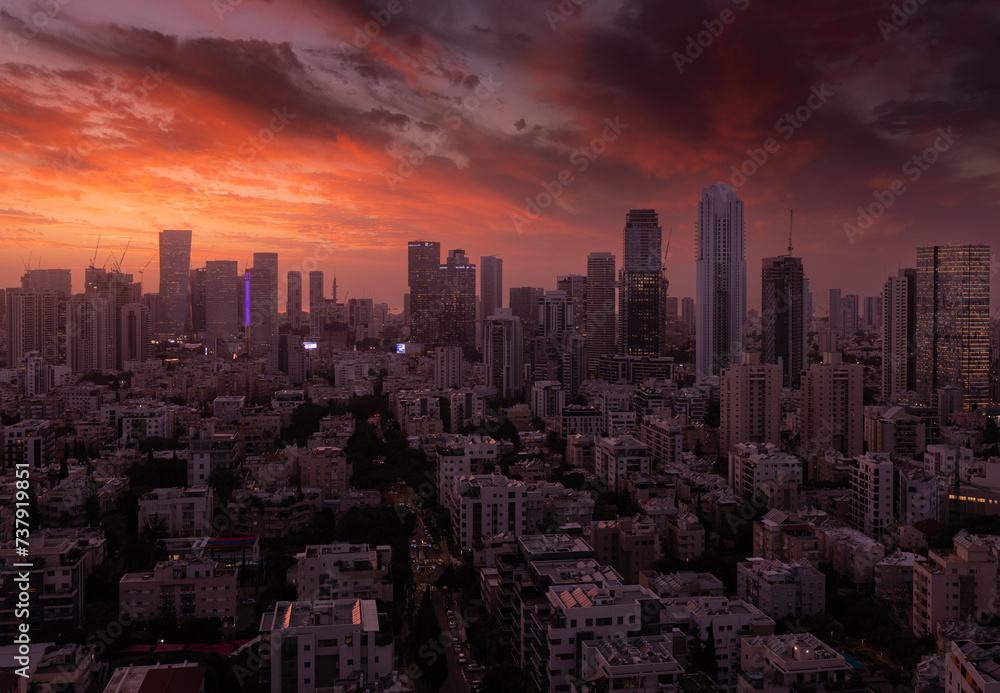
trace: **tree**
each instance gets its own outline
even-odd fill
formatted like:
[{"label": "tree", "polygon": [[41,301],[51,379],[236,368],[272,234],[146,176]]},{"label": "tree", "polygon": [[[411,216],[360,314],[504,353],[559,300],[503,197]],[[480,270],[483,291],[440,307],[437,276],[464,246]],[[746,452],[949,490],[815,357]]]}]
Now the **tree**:
[{"label": "tree", "polygon": [[441,628],[435,613],[431,597],[430,590],[426,590],[422,599],[416,615],[410,643],[412,653],[423,675],[423,679],[431,690],[441,690],[448,675],[448,668]]},{"label": "tree", "polygon": [[700,671],[705,673],[716,680],[718,676],[718,664],[716,660],[716,653],[714,631],[714,626],[710,623],[707,629],[705,638],[702,638],[700,634],[692,641],[690,657],[691,668],[695,671]]},{"label": "tree", "polygon": [[239,482],[235,474],[229,468],[219,467],[212,471],[209,475],[206,481],[208,486],[212,488],[217,501],[221,504],[225,504],[229,502],[235,489],[239,486]]}]

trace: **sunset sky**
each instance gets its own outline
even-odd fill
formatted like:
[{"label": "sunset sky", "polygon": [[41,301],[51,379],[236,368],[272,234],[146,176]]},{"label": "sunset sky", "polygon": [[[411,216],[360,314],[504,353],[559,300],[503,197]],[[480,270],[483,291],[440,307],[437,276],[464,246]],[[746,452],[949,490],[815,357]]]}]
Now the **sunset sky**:
[{"label": "sunset sky", "polygon": [[[749,307],[759,307],[761,258],[786,251],[789,209],[795,209],[794,245],[813,287],[815,313],[825,315],[830,286],[863,296],[877,293],[885,277],[915,263],[916,245],[991,241],[1000,254],[1000,5],[993,0],[907,2],[726,0],[547,1],[329,0],[143,0],[8,0],[0,11],[0,273],[4,286],[16,286],[24,265],[71,268],[78,291],[100,233],[99,266],[130,243],[123,270],[145,269],[145,290],[157,290],[157,231],[166,228],[193,228],[192,267],[212,258],[245,261],[256,251],[279,251],[281,269],[336,271],[341,292],[403,306],[407,240],[440,240],[443,249],[463,247],[478,265],[481,254],[504,257],[504,289],[526,285],[554,288],[556,274],[583,273],[591,251],[621,252],[621,231],[628,208],[656,208],[666,235],[673,228],[668,264],[671,295],[693,295],[696,209],[702,188],[718,180],[729,183],[752,149],[769,158],[738,187],[746,206]],[[906,190],[851,244],[844,227],[898,179]],[[550,186],[564,170],[573,178],[552,204],[527,225],[511,220]],[[993,262],[993,306],[1000,304],[1000,264]],[[599,154],[581,154],[595,139]]]}]

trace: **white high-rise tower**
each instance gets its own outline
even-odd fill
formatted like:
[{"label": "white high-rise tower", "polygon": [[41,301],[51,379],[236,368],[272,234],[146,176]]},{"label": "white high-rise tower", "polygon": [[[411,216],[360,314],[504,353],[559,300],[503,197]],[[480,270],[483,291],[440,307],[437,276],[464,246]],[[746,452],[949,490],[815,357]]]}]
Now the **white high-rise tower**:
[{"label": "white high-rise tower", "polygon": [[734,188],[727,184],[717,183],[704,189],[698,209],[696,264],[697,281],[696,308],[696,375],[699,380],[720,374],[720,369],[739,362],[743,351],[746,310],[746,275],[744,217],[744,207]]}]

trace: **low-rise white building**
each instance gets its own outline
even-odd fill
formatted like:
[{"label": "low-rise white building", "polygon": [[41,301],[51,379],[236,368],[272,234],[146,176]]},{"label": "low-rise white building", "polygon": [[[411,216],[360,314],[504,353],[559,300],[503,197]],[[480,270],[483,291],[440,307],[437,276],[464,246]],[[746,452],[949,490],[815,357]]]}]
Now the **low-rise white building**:
[{"label": "low-rise white building", "polygon": [[1000,693],[1000,642],[978,643],[966,640],[951,642],[950,657],[945,657],[945,666],[944,687],[945,693]]},{"label": "low-rise white building", "polygon": [[391,555],[390,547],[382,547],[381,551],[369,548],[369,544],[351,544],[347,542],[336,542],[331,544],[307,546],[305,551],[296,555],[296,565],[289,570],[289,582],[296,588],[298,601],[312,601],[347,598],[356,599],[379,599],[391,602],[393,589],[388,574]]},{"label": "low-rise white building", "polygon": [[216,561],[205,558],[159,562],[151,572],[125,573],[119,581],[119,601],[121,610],[140,622],[152,620],[158,617],[165,611],[172,614],[178,619],[222,619],[223,625],[234,626],[237,613],[237,568],[221,568]]},{"label": "low-rise white building", "polygon": [[[601,679],[607,682],[608,690],[613,691],[625,690],[637,693],[668,693],[676,689],[678,681],[684,670],[673,656],[672,640],[664,636],[626,637],[619,635],[619,637],[585,640],[581,644],[581,680],[586,681]],[[574,693],[590,690],[581,683],[574,682],[570,690]]]},{"label": "low-rise white building", "polygon": [[640,440],[648,446],[652,464],[661,467],[676,465],[682,461],[683,436],[681,425],[675,419],[653,416],[646,416],[639,426]]},{"label": "low-rise white building", "polygon": [[166,533],[171,536],[199,536],[212,534],[211,520],[214,509],[214,501],[212,489],[207,486],[185,488],[159,488],[144,494],[139,500],[138,531],[142,534],[144,527],[157,520],[164,522]]},{"label": "low-rise white building", "polygon": [[651,460],[648,446],[628,433],[617,437],[598,437],[595,452],[595,474],[610,492],[616,493],[622,490],[624,480],[631,476],[649,475],[651,470]]},{"label": "low-rise white building", "polygon": [[930,474],[920,469],[906,469],[900,468],[898,472],[899,476],[897,505],[898,511],[897,521],[904,525],[910,525],[925,519],[940,520],[941,512],[942,477]]},{"label": "low-rise white building", "polygon": [[781,452],[778,447],[770,443],[737,443],[729,453],[729,481],[737,495],[754,498],[763,495],[772,495],[768,491],[770,485],[789,483],[801,486],[803,478],[802,463],[797,457]]},{"label": "low-rise white building", "polygon": [[767,560],[756,556],[737,564],[737,593],[739,597],[753,604],[774,619],[793,618],[813,615],[825,611],[825,575],[807,562],[787,564],[777,560]]},{"label": "low-rise white building", "polygon": [[314,693],[317,689],[332,690],[337,686],[357,685],[361,681],[371,683],[392,673],[394,664],[393,643],[388,624],[382,629],[375,600],[339,599],[313,602],[280,602],[263,614],[260,627],[262,670],[272,693],[294,690],[300,693]]},{"label": "low-rise white building", "polygon": [[566,393],[560,381],[540,380],[533,383],[531,390],[531,412],[533,417],[544,419],[559,415],[565,406]]},{"label": "low-rise white building", "polygon": [[496,440],[489,436],[475,435],[465,436],[453,435],[446,437],[446,443],[437,447],[435,451],[437,458],[437,482],[438,502],[443,505],[447,505],[456,480],[461,477],[490,472],[499,456],[499,447]]},{"label": "low-rise white building", "polygon": [[792,634],[745,638],[741,641],[740,654],[740,674],[737,693],[749,693],[762,690],[771,692],[788,691],[803,685],[816,688],[844,682],[852,668],[842,655],[810,633]]},{"label": "low-rise white building", "polygon": [[500,474],[462,476],[457,479],[450,499],[452,523],[457,540],[463,550],[473,550],[476,540],[510,531],[516,536],[523,533],[526,516],[526,503],[527,487],[523,482],[510,479]]}]

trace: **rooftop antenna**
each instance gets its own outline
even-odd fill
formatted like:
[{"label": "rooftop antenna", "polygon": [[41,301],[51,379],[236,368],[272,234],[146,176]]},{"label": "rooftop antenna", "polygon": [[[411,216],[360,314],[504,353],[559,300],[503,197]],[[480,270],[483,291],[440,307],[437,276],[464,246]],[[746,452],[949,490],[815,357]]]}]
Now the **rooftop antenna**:
[{"label": "rooftop antenna", "polygon": [[790,209],[789,230],[788,251],[788,255],[791,256],[793,251],[792,238],[793,219],[794,211]]}]

